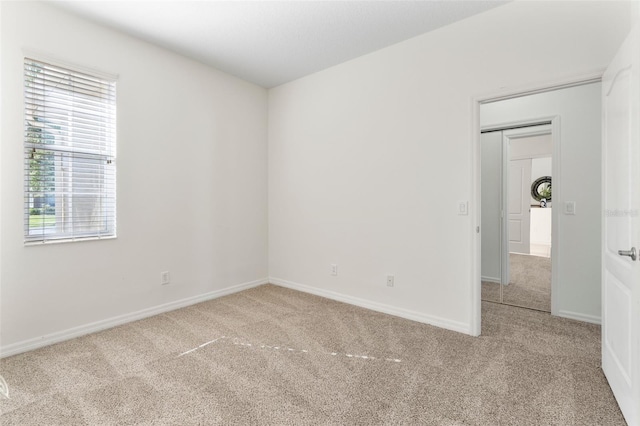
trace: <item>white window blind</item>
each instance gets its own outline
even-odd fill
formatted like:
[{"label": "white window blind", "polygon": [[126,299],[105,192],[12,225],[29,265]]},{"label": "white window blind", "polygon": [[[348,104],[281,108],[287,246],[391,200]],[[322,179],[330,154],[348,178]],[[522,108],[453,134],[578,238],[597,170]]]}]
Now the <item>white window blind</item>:
[{"label": "white window blind", "polygon": [[116,147],[115,82],[81,72],[31,59],[24,58],[24,93],[25,133],[24,137],[25,233],[25,242],[44,242],[111,237],[116,235]]}]

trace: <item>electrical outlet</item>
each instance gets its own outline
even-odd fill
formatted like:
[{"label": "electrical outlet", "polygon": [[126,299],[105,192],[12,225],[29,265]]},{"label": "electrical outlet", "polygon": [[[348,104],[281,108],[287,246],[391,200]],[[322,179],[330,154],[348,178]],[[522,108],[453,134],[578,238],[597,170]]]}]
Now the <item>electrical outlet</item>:
[{"label": "electrical outlet", "polygon": [[338,274],[338,268],[337,264],[331,264],[331,275],[333,276],[337,276]]},{"label": "electrical outlet", "polygon": [[170,283],[170,276],[168,271],[164,271],[166,272],[161,272],[161,283],[162,285],[166,285]]},{"label": "electrical outlet", "polygon": [[387,286],[390,287],[394,287],[394,276],[392,275],[387,275]]}]

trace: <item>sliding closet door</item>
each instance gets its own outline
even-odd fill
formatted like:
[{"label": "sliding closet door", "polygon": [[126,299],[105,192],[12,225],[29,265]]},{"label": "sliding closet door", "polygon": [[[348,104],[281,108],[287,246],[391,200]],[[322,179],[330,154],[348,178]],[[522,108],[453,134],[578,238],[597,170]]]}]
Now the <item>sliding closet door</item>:
[{"label": "sliding closet door", "polygon": [[501,302],[500,289],[502,264],[501,259],[502,248],[501,243],[502,175],[501,171],[502,165],[502,132],[482,133],[481,142],[481,210],[481,236],[481,260],[482,300]]}]

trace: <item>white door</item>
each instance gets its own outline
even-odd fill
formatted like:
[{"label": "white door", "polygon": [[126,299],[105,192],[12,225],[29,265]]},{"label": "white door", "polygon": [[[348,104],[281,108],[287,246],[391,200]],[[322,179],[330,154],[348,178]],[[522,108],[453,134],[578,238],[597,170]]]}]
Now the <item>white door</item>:
[{"label": "white door", "polygon": [[509,251],[517,253],[530,254],[530,205],[531,165],[531,159],[525,159],[521,160],[509,160],[508,183],[508,221]]},{"label": "white door", "polygon": [[603,232],[602,351],[602,367],[628,425],[640,425],[640,261],[634,260],[618,250],[631,251],[632,247],[640,249],[640,30],[636,25],[603,76],[603,205],[604,209]]}]

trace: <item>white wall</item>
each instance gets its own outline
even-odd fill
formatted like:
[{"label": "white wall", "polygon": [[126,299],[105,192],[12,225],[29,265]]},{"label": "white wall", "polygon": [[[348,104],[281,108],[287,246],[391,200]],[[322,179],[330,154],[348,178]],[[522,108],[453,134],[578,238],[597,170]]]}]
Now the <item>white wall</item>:
[{"label": "white wall", "polygon": [[[515,2],[278,87],[269,91],[269,272],[274,282],[358,303],[468,333],[475,333],[471,316],[478,304],[471,295],[477,278],[473,276],[472,245],[477,244],[473,230],[477,206],[470,204],[470,216],[458,216],[458,201],[472,198],[475,179],[472,172],[473,98],[604,69],[629,29],[629,4],[615,2]],[[385,285],[385,274],[395,274],[395,288]],[[328,269],[331,262],[339,265],[339,276],[331,276]],[[580,202],[580,210],[590,207]]]},{"label": "white wall", "polygon": [[516,138],[514,137],[510,138],[509,155],[510,160],[524,159],[551,156],[553,151],[551,138],[549,134],[544,135],[540,135],[520,137]]},{"label": "white wall", "polygon": [[[599,322],[601,294],[600,286],[601,196],[601,83],[596,83],[483,105],[481,109],[481,122],[483,126],[492,126],[502,122],[524,121],[541,117],[560,116],[560,158],[553,158],[559,163],[560,175],[553,178],[553,205],[558,211],[558,239],[551,242],[558,255],[557,276],[557,291],[554,295],[559,315]],[[576,215],[565,215],[560,213],[566,200],[576,201]]]},{"label": "white wall", "polygon": [[552,176],[552,158],[550,155],[549,157],[535,158],[532,161],[532,183],[538,178],[545,176]]},{"label": "white wall", "polygon": [[[94,323],[199,296],[208,297],[238,284],[266,282],[267,272],[267,170],[266,157],[267,94],[266,90],[159,48],[96,25],[46,5],[33,2],[2,2],[1,40],[2,62],[2,155],[0,167],[2,206],[1,239],[1,325],[3,353],[20,349],[44,336],[59,338]],[[111,240],[24,247],[23,242],[22,66],[23,48],[36,49],[71,63],[119,74],[117,85],[118,155],[117,163],[118,239]],[[160,286],[160,271],[171,271],[171,285]]]}]

